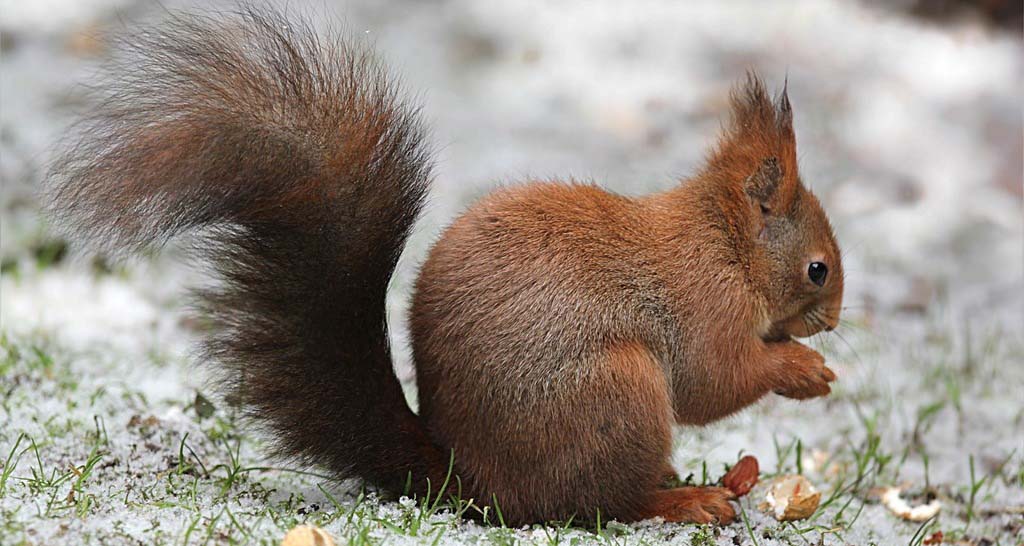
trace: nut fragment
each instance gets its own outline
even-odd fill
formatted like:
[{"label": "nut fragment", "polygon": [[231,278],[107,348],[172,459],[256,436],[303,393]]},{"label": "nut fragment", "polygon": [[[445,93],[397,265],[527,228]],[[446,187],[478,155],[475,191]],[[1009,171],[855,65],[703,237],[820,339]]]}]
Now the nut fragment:
[{"label": "nut fragment", "polygon": [[800,475],[788,475],[775,479],[766,495],[766,507],[778,521],[794,521],[808,518],[814,513],[819,504],[821,495],[807,479]]},{"label": "nut fragment", "polygon": [[737,497],[741,497],[747,494],[754,486],[758,482],[759,474],[759,464],[755,457],[748,455],[740,459],[729,471],[722,479],[723,486],[733,492]]},{"label": "nut fragment", "polygon": [[927,504],[912,507],[900,496],[901,488],[897,487],[885,488],[881,499],[883,504],[892,512],[901,518],[909,521],[922,522],[932,518],[938,513],[941,508],[941,502],[935,499]]},{"label": "nut fragment", "polygon": [[317,527],[309,526],[297,526],[290,530],[285,536],[280,546],[336,546],[330,535],[325,531]]}]

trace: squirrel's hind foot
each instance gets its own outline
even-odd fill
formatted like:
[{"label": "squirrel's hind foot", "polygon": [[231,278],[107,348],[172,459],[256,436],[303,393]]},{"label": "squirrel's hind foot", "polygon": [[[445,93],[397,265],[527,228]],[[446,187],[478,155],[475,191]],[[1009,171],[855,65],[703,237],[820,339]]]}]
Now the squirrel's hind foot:
[{"label": "squirrel's hind foot", "polygon": [[706,486],[708,487],[682,487],[656,491],[652,493],[642,514],[643,519],[661,517],[667,522],[708,524],[715,523],[726,525],[732,523],[735,518],[736,513],[729,501],[735,499],[736,495],[726,488]]}]

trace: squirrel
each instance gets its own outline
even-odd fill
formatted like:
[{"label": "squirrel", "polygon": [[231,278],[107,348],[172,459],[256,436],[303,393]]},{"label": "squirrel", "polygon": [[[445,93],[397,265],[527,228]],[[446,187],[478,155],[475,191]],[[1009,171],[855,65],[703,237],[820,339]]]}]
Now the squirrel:
[{"label": "squirrel", "polygon": [[803,185],[798,171],[792,109],[785,87],[774,98],[752,71],[730,93],[731,118],[702,168],[667,191],[632,199],[579,182],[530,181],[495,191],[469,207],[436,239],[416,279],[409,321],[419,406],[413,413],[392,367],[384,300],[394,269],[431,186],[432,152],[417,108],[371,50],[341,36],[320,37],[306,19],[248,5],[232,16],[175,14],[154,30],[128,36],[126,61],[113,69],[101,101],[55,161],[47,181],[48,212],[73,238],[93,248],[123,254],[158,248],[174,236],[188,233],[219,282],[197,292],[200,312],[209,319],[200,352],[247,417],[274,440],[276,454],[325,468],[339,479],[358,478],[387,494],[427,495],[458,479],[463,497],[499,511],[505,524],[602,519],[731,523],[733,493],[722,487],[668,487],[673,425],[702,425],[726,417],[773,392],[796,400],[826,396],[835,377],[819,353],[793,339],[836,327],[841,309],[843,274],[836,238],[819,200]]}]

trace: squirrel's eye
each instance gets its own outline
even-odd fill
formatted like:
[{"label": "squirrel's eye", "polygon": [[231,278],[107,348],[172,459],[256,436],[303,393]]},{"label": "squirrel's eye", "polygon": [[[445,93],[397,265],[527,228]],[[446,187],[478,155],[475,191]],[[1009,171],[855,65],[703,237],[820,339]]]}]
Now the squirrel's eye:
[{"label": "squirrel's eye", "polygon": [[824,285],[828,272],[827,266],[821,262],[812,262],[808,268],[808,275],[811,281],[819,287]]}]

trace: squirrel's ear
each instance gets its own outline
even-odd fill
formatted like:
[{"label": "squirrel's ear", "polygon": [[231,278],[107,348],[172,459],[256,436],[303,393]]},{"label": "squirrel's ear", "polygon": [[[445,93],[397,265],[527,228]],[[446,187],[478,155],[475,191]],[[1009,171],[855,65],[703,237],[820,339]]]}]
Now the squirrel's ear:
[{"label": "squirrel's ear", "polygon": [[742,183],[748,195],[767,209],[784,209],[793,197],[799,184],[797,169],[795,137],[793,127],[793,111],[788,95],[788,81],[779,95],[773,99],[758,76],[752,71],[747,73],[747,78],[734,88],[730,96],[731,120],[724,130],[715,149],[710,155],[704,172],[725,180]]},{"label": "squirrel's ear", "polygon": [[770,208],[770,204],[784,178],[777,157],[769,157],[763,161],[757,170],[744,180],[744,189],[748,196],[765,210]]}]

